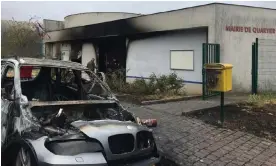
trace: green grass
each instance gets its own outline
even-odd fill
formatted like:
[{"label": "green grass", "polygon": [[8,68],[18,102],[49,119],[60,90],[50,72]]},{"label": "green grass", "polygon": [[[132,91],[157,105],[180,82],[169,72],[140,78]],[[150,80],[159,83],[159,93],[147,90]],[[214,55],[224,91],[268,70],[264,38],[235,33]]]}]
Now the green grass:
[{"label": "green grass", "polygon": [[276,93],[274,92],[270,93],[267,93],[255,95],[250,95],[247,101],[250,104],[258,107],[262,107],[267,104],[276,104]]}]

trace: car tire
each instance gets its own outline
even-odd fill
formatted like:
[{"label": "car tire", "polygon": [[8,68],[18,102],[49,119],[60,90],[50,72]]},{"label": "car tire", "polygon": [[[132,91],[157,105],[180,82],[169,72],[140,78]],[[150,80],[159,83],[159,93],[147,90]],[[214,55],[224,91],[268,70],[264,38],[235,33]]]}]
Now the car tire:
[{"label": "car tire", "polygon": [[16,156],[14,166],[34,166],[34,162],[33,158],[32,153],[30,150],[25,148],[26,147],[21,147],[18,152]]}]

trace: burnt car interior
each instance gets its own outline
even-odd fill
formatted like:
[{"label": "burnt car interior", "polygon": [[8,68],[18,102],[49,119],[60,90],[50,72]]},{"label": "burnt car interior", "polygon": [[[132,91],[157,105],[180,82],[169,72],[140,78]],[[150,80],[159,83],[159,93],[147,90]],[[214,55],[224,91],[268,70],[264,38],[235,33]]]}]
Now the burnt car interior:
[{"label": "burnt car interior", "polygon": [[[106,91],[95,77],[91,76],[92,73],[64,68],[37,67],[29,66],[21,66],[20,71],[22,94],[26,96],[29,101],[65,101],[88,100],[97,100],[106,99],[108,92]],[[43,125],[49,125],[49,120],[51,120],[52,125],[64,128],[66,124],[70,124],[70,122],[81,119],[93,120],[108,119],[120,119],[117,112],[113,108],[117,107],[113,104],[107,104],[103,105],[89,105],[51,106],[44,106],[31,108],[34,114],[40,120]],[[12,66],[8,66],[4,72],[4,77],[2,83],[2,94],[4,98],[12,100],[14,95],[14,71]],[[55,114],[58,113],[61,107],[66,113],[66,123],[62,117],[60,115],[57,122]],[[52,118],[46,116],[48,115],[52,116]],[[77,110],[82,110],[81,112]]]},{"label": "burnt car interior", "polygon": [[[93,100],[106,100],[109,94],[100,83],[98,79],[88,72],[84,71],[73,70],[66,68],[35,67],[32,66],[21,66],[20,71],[21,86],[22,94],[27,97],[28,101],[35,102],[39,102],[64,101]],[[32,107],[31,110],[34,117],[38,119],[41,125],[48,129],[47,131],[49,135],[57,135],[66,133],[61,130],[56,130],[51,127],[56,127],[65,129],[69,129],[70,123],[77,120],[85,120],[89,121],[107,119],[136,121],[128,112],[121,111],[123,112],[118,111],[118,105],[114,103],[109,104],[87,104],[51,105],[47,105]],[[14,92],[14,70],[12,66],[8,66],[4,72],[2,82],[2,90],[6,99],[13,100]]]},{"label": "burnt car interior", "polygon": [[[92,104],[70,105],[61,105],[39,106],[35,106],[31,108],[33,116],[35,116],[43,127],[47,133],[47,135],[52,136],[61,135],[65,134],[67,129],[72,129],[70,125],[72,122],[80,120],[85,121],[90,121],[107,119],[116,120],[124,120],[120,114],[118,114],[118,112],[114,103],[109,103],[111,104],[96,104],[90,105]],[[64,129],[64,131],[62,130],[61,129]]]},{"label": "burnt car interior", "polygon": [[[96,78],[91,76],[93,74],[88,72],[75,70],[67,69],[44,67],[34,68],[30,66],[22,66],[20,71],[21,79],[21,84],[22,94],[26,96],[29,101],[57,101],[80,100],[86,100],[105,99],[108,95],[108,94]],[[12,95],[14,88],[13,68],[9,67],[7,70],[2,87],[5,91],[5,95]]]}]

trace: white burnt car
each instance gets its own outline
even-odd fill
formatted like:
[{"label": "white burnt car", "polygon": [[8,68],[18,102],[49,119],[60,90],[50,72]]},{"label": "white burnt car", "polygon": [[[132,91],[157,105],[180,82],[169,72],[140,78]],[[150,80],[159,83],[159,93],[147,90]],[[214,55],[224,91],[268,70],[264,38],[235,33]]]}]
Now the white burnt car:
[{"label": "white burnt car", "polygon": [[107,85],[85,67],[80,64],[71,62],[41,59],[24,58],[16,59],[2,59],[1,64],[1,92],[2,96],[1,103],[1,132],[2,165],[29,166],[74,166],[78,165],[83,166],[97,166],[138,165],[151,166],[157,164],[160,160],[151,130],[145,126],[141,125],[133,115],[122,107]]}]

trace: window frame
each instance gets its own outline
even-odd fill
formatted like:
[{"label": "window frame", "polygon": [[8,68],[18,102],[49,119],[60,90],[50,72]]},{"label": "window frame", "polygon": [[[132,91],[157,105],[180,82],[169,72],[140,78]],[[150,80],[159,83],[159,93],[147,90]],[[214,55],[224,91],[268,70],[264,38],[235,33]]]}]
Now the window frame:
[{"label": "window frame", "polygon": [[[169,58],[170,64],[170,69],[173,70],[177,70],[190,71],[194,71],[195,69],[195,63],[194,52],[196,51],[192,50],[170,50],[170,60]],[[192,69],[187,69],[181,68],[183,69],[179,68],[172,68],[172,52],[177,52],[177,51],[181,52],[179,51],[188,52],[192,52],[193,53],[192,56],[193,56],[192,59],[193,60],[192,65]]]},{"label": "window frame", "polygon": [[[4,82],[5,77],[7,76],[8,70],[10,67],[13,68],[14,73],[15,71],[15,66],[14,64],[9,62],[5,62],[4,66],[3,64],[4,70],[3,72],[1,71],[1,92],[3,87],[2,86],[2,85]],[[14,76],[12,80],[13,80],[13,94],[9,94],[7,95],[12,95],[12,98],[4,98],[4,99],[13,101],[14,100],[15,100],[16,93],[15,82],[15,73]],[[2,69],[2,63],[1,65],[1,69]]]}]

